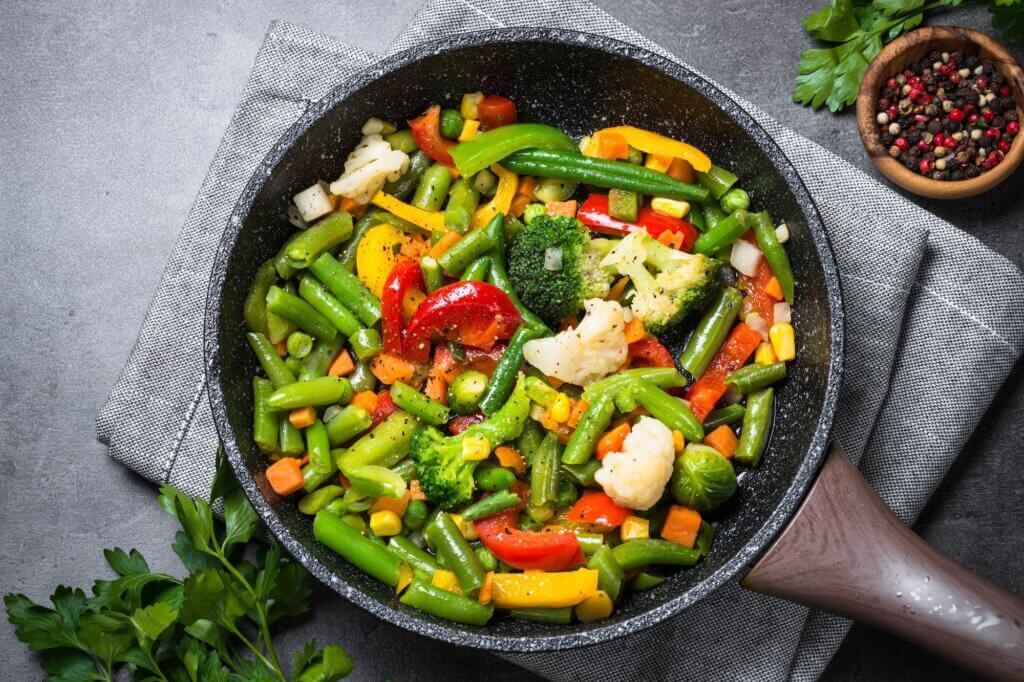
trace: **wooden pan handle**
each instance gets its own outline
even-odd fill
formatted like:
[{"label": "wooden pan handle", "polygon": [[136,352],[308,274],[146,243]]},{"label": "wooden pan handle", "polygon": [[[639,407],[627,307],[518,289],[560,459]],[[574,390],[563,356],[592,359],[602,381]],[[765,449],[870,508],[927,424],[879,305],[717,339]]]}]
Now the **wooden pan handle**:
[{"label": "wooden pan handle", "polygon": [[1024,601],[976,574],[926,544],[890,511],[846,457],[833,446],[816,483],[789,524],[742,581],[743,587],[869,624],[928,649],[975,673],[1001,680],[1024,680]]}]

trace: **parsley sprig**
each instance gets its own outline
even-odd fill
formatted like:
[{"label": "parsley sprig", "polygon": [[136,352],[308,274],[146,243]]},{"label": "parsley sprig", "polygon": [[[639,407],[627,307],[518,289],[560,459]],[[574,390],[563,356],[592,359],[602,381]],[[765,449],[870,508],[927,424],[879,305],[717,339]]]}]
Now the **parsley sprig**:
[{"label": "parsley sprig", "polygon": [[[190,573],[185,579],[153,571],[137,550],[108,549],[103,554],[117,578],[94,582],[90,597],[81,589],[59,586],[51,597],[52,607],[43,606],[20,594],[7,594],[3,600],[18,639],[40,653],[42,668],[54,682],[112,681],[120,668],[127,668],[137,680],[152,682],[287,682],[271,634],[282,620],[307,613],[311,607],[311,587],[308,574],[276,545],[252,542],[260,521],[227,466],[222,453],[218,453],[217,473],[209,500],[189,497],[169,484],[160,488],[159,505],[182,524],[172,547]],[[290,680],[305,682],[329,682],[347,677],[354,663],[340,646],[309,642],[294,656]],[[213,504],[222,500],[224,521],[214,518]],[[256,556],[252,563],[243,557]]]},{"label": "parsley sprig", "polygon": [[[825,105],[835,113],[856,101],[860,81],[869,63],[887,42],[920,25],[928,13],[962,5],[964,0],[835,0],[803,19],[804,30],[812,37],[834,45],[802,51],[793,96],[794,102],[817,109]],[[994,0],[990,7],[994,27],[999,30],[1004,38],[1012,42],[1024,43],[1024,0]]]}]

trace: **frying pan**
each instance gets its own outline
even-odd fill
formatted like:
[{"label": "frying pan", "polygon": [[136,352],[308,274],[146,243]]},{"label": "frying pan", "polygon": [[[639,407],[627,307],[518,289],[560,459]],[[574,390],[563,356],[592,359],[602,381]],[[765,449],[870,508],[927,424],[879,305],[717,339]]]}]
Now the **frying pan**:
[{"label": "frying pan", "polygon": [[[454,644],[508,652],[559,650],[601,642],[650,626],[690,606],[741,575],[745,587],[864,621],[930,648],[973,670],[1003,679],[1024,676],[1024,603],[930,548],[894,518],[846,458],[828,445],[843,359],[843,315],[836,266],[814,203],[788,160],[760,126],[728,96],[687,69],[645,50],[607,38],[561,30],[513,28],[479,32],[427,43],[385,59],[341,85],[313,107],[279,140],[249,181],[227,225],[213,266],[205,322],[206,367],[214,419],[232,466],[251,501],[273,534],[311,573],[346,598],[391,623]],[[455,94],[477,90],[499,93],[515,101],[522,120],[550,123],[577,137],[608,125],[627,123],[687,139],[739,175],[758,208],[787,223],[792,236],[787,245],[799,290],[793,318],[801,350],[779,392],[772,439],[759,467],[743,474],[736,499],[712,518],[718,529],[710,554],[694,568],[681,570],[655,589],[630,595],[608,620],[562,627],[497,618],[483,629],[446,622],[399,604],[392,592],[314,541],[309,520],[271,490],[263,474],[265,459],[251,439],[251,379],[257,365],[245,342],[242,303],[257,266],[275,253],[292,230],[285,216],[291,196],[317,180],[336,177],[368,116],[400,121],[435,102],[454,104]],[[670,339],[676,351],[685,338]]]}]

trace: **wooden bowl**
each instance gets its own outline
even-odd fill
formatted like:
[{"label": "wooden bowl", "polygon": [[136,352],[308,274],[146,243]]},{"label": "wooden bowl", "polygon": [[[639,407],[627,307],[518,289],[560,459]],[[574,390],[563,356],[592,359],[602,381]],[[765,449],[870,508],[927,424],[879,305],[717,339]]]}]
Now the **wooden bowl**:
[{"label": "wooden bowl", "polygon": [[883,82],[933,50],[976,53],[981,59],[989,60],[1007,79],[1012,88],[1019,118],[1024,119],[1021,103],[1024,99],[1024,71],[1009,50],[998,41],[982,33],[961,27],[936,26],[922,28],[909,32],[886,45],[870,64],[861,81],[856,112],[858,125],[863,143],[878,170],[896,184],[916,194],[937,199],[956,199],[978,195],[1001,183],[1015,171],[1024,157],[1024,133],[1019,134],[1013,139],[1011,147],[999,165],[975,178],[956,181],[943,181],[931,179],[908,169],[890,156],[881,141],[876,120],[876,104]]}]

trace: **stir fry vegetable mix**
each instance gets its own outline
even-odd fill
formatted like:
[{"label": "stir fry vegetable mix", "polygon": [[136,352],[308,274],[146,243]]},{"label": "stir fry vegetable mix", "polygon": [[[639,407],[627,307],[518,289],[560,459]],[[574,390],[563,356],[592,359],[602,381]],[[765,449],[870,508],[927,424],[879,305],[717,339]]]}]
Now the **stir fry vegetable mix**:
[{"label": "stir fry vegetable mix", "polygon": [[[630,126],[607,127],[577,143],[557,128],[518,121],[514,103],[497,95],[465,94],[458,111],[434,105],[403,128],[371,118],[337,181],[316,184],[295,196],[297,232],[259,272],[244,306],[250,343],[264,375],[254,378],[253,440],[268,456],[267,482],[279,495],[294,495],[321,542],[401,595],[401,602],[448,620],[483,626],[498,608],[514,618],[561,624],[607,618],[626,592],[656,586],[671,567],[693,565],[709,552],[715,527],[705,517],[730,500],[737,488],[736,467],[756,467],[770,437],[775,385],[784,379],[796,346],[790,318],[795,286],[785,249],[789,231],[753,206],[737,177],[688,144]],[[677,363],[658,336],[688,334],[689,340]]]}]

